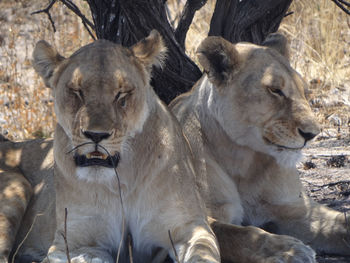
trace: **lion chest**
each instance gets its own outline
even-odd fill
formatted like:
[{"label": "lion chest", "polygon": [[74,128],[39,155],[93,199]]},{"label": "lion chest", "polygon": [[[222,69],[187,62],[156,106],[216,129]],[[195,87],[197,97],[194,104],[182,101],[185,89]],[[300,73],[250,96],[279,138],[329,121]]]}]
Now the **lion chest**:
[{"label": "lion chest", "polygon": [[[143,205],[143,199],[142,195],[131,195],[123,188],[123,198],[124,214],[122,211],[122,207],[118,192],[111,192],[107,187],[96,184],[88,183],[80,180],[78,185],[68,185],[63,183],[64,179],[58,184],[57,193],[57,228],[56,233],[60,233],[64,232],[65,216],[65,208],[67,208],[67,232],[69,236],[70,247],[74,247],[78,244],[82,247],[99,247],[107,251],[111,251],[112,256],[116,256],[120,242],[123,243],[121,252],[123,257],[127,257],[128,252],[123,250],[128,248],[127,237],[132,235],[134,255],[137,258],[145,258],[150,255],[153,247],[150,225],[152,224],[152,214],[149,209]],[[55,241],[63,244],[64,242],[60,235],[55,235],[60,239]]]}]

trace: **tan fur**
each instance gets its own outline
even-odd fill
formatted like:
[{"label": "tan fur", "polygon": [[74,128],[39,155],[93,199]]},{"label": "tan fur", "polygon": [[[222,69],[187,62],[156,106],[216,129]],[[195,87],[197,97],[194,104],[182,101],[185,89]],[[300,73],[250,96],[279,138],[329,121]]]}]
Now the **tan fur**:
[{"label": "tan fur", "polygon": [[[303,192],[295,165],[307,140],[318,134],[319,127],[304,95],[305,82],[289,65],[286,39],[280,35],[273,35],[261,46],[245,43],[232,44],[219,37],[210,37],[203,41],[198,50],[199,59],[206,73],[188,94],[183,95],[173,101],[170,106],[180,122],[194,154],[196,170],[202,196],[205,200],[208,215],[214,218],[212,226],[218,238],[223,260],[238,262],[315,262],[313,251],[302,242],[320,252],[350,255],[349,240],[344,215],[312,201]],[[296,238],[270,234],[256,227],[261,227],[278,234],[289,235]],[[247,228],[239,225],[252,225]]]},{"label": "tan fur", "polygon": [[[152,256],[161,248],[174,255],[168,232],[169,230],[178,255],[181,262],[219,262],[220,258],[216,239],[207,221],[203,204],[196,189],[191,154],[182,134],[181,129],[174,117],[156,96],[149,84],[152,65],[159,63],[164,56],[165,48],[158,32],[153,31],[149,36],[129,49],[104,40],[97,41],[78,50],[70,58],[64,59],[48,44],[42,41],[38,42],[33,55],[34,67],[53,91],[55,99],[55,109],[58,122],[55,133],[54,148],[55,166],[54,170],[56,199],[53,205],[55,212],[51,211],[51,220],[56,223],[48,229],[42,221],[34,234],[37,239],[24,244],[18,253],[18,259],[30,256],[28,260],[51,262],[67,262],[66,250],[63,236],[65,225],[65,209],[67,209],[67,238],[71,262],[115,262],[120,241],[122,245],[120,262],[128,262],[127,247],[124,241],[127,235],[131,235],[133,240],[133,254],[134,262],[150,262]],[[105,153],[105,148],[113,156],[119,152],[120,160],[116,168],[117,176],[113,168],[98,166],[78,167],[74,161],[75,154],[84,155],[95,152]],[[42,247],[43,239],[37,235],[46,233],[53,235],[51,241],[45,241],[44,245],[50,244],[50,248]],[[104,138],[95,144],[89,134],[104,134]],[[35,215],[37,210],[27,210],[28,214]],[[88,143],[72,151],[72,149],[84,143]],[[39,158],[30,152],[31,158],[35,159]],[[34,196],[37,194],[33,182]],[[30,253],[36,249],[39,253]]]},{"label": "tan fur", "polygon": [[2,262],[7,262],[9,256],[12,248],[12,255],[18,249],[17,255],[23,260],[28,256],[33,259],[39,259],[43,251],[47,250],[53,237],[53,231],[55,224],[54,212],[55,208],[54,199],[53,168],[53,161],[52,140],[34,140],[24,142],[15,142],[8,141],[0,143],[0,170],[1,168],[0,178],[0,254],[3,260]]}]

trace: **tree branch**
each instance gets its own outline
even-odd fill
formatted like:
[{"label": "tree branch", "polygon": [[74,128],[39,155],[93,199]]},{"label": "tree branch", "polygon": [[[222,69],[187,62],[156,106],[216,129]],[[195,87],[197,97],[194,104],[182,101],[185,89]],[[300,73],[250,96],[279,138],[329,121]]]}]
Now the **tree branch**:
[{"label": "tree branch", "polygon": [[333,2],[343,11],[347,14],[350,15],[350,3],[345,1],[346,0],[330,0]]},{"label": "tree branch", "polygon": [[68,263],[71,263],[71,260],[69,250],[67,236],[67,217],[68,213],[67,208],[65,208],[64,223],[64,233],[61,233],[63,237],[65,246],[67,259]]},{"label": "tree branch", "polygon": [[201,72],[194,62],[187,56],[183,47],[179,44],[174,35],[174,29],[169,23],[165,10],[164,0],[111,0],[107,1],[95,0],[87,0],[91,10],[94,21],[96,35],[98,39],[106,39],[124,46],[129,47],[149,34],[152,29],[156,29],[161,34],[168,49],[168,54],[165,66],[161,69],[155,68],[152,73],[152,84],[157,94],[165,103],[169,103],[173,99],[180,94],[190,90],[195,82],[200,78]]},{"label": "tree branch", "polygon": [[348,2],[344,0],[338,0],[339,2],[349,7],[350,7],[350,2]]},{"label": "tree branch", "polygon": [[91,30],[95,31],[95,28],[93,23],[83,15],[79,8],[70,0],[60,0],[63,4],[80,18],[84,26],[90,35],[93,39],[93,40],[97,40],[91,31]]},{"label": "tree branch", "polygon": [[216,3],[215,10],[212,17],[209,35],[221,36],[232,42],[246,41],[258,44],[261,44],[268,34],[276,31],[285,15],[292,1],[293,0],[264,0],[266,1],[256,0],[243,1],[235,0],[218,0]]},{"label": "tree branch", "polygon": [[181,15],[181,17],[177,27],[175,31],[175,37],[181,47],[185,48],[185,41],[187,33],[191,24],[192,24],[193,18],[196,12],[197,11],[204,6],[207,2],[207,0],[187,0],[185,6]]},{"label": "tree branch", "polygon": [[83,15],[78,7],[70,0],[52,0],[46,8],[36,11],[31,13],[31,15],[39,14],[40,13],[46,13],[51,24],[53,28],[53,31],[56,32],[56,29],[55,24],[53,20],[49,11],[57,1],[58,1],[62,2],[65,6],[79,17],[80,17],[84,26],[90,35],[94,40],[96,39],[92,31],[96,31],[95,30],[94,24]]},{"label": "tree branch", "polygon": [[49,12],[52,7],[57,1],[58,0],[52,0],[46,8],[36,11],[31,13],[31,15],[33,15],[41,13],[46,13],[48,17],[49,21],[50,21],[53,28],[53,31],[56,32],[56,28],[53,20],[51,16],[50,12]]}]

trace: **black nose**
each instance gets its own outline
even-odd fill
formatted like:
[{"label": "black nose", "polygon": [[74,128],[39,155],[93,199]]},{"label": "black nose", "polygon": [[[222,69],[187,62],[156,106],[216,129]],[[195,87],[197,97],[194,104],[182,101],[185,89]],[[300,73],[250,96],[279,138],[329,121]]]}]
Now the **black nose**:
[{"label": "black nose", "polygon": [[92,140],[93,142],[98,143],[104,139],[107,139],[112,134],[108,133],[98,132],[84,131],[83,133],[85,136],[86,137]]},{"label": "black nose", "polygon": [[306,132],[304,132],[300,129],[298,129],[299,134],[305,139],[305,143],[310,140],[314,138],[317,134]]}]

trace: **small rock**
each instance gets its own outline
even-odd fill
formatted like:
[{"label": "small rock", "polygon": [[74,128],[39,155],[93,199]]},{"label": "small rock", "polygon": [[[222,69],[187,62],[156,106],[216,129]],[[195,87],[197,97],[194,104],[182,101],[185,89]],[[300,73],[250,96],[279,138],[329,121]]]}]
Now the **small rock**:
[{"label": "small rock", "polygon": [[308,161],[303,164],[304,168],[304,170],[306,170],[313,169],[317,167],[316,164],[311,161]]},{"label": "small rock", "polygon": [[331,157],[328,161],[327,159],[327,165],[330,167],[338,167],[336,168],[344,167],[345,165],[345,161],[347,160],[346,156],[342,155],[337,155],[339,156],[335,156]]}]

